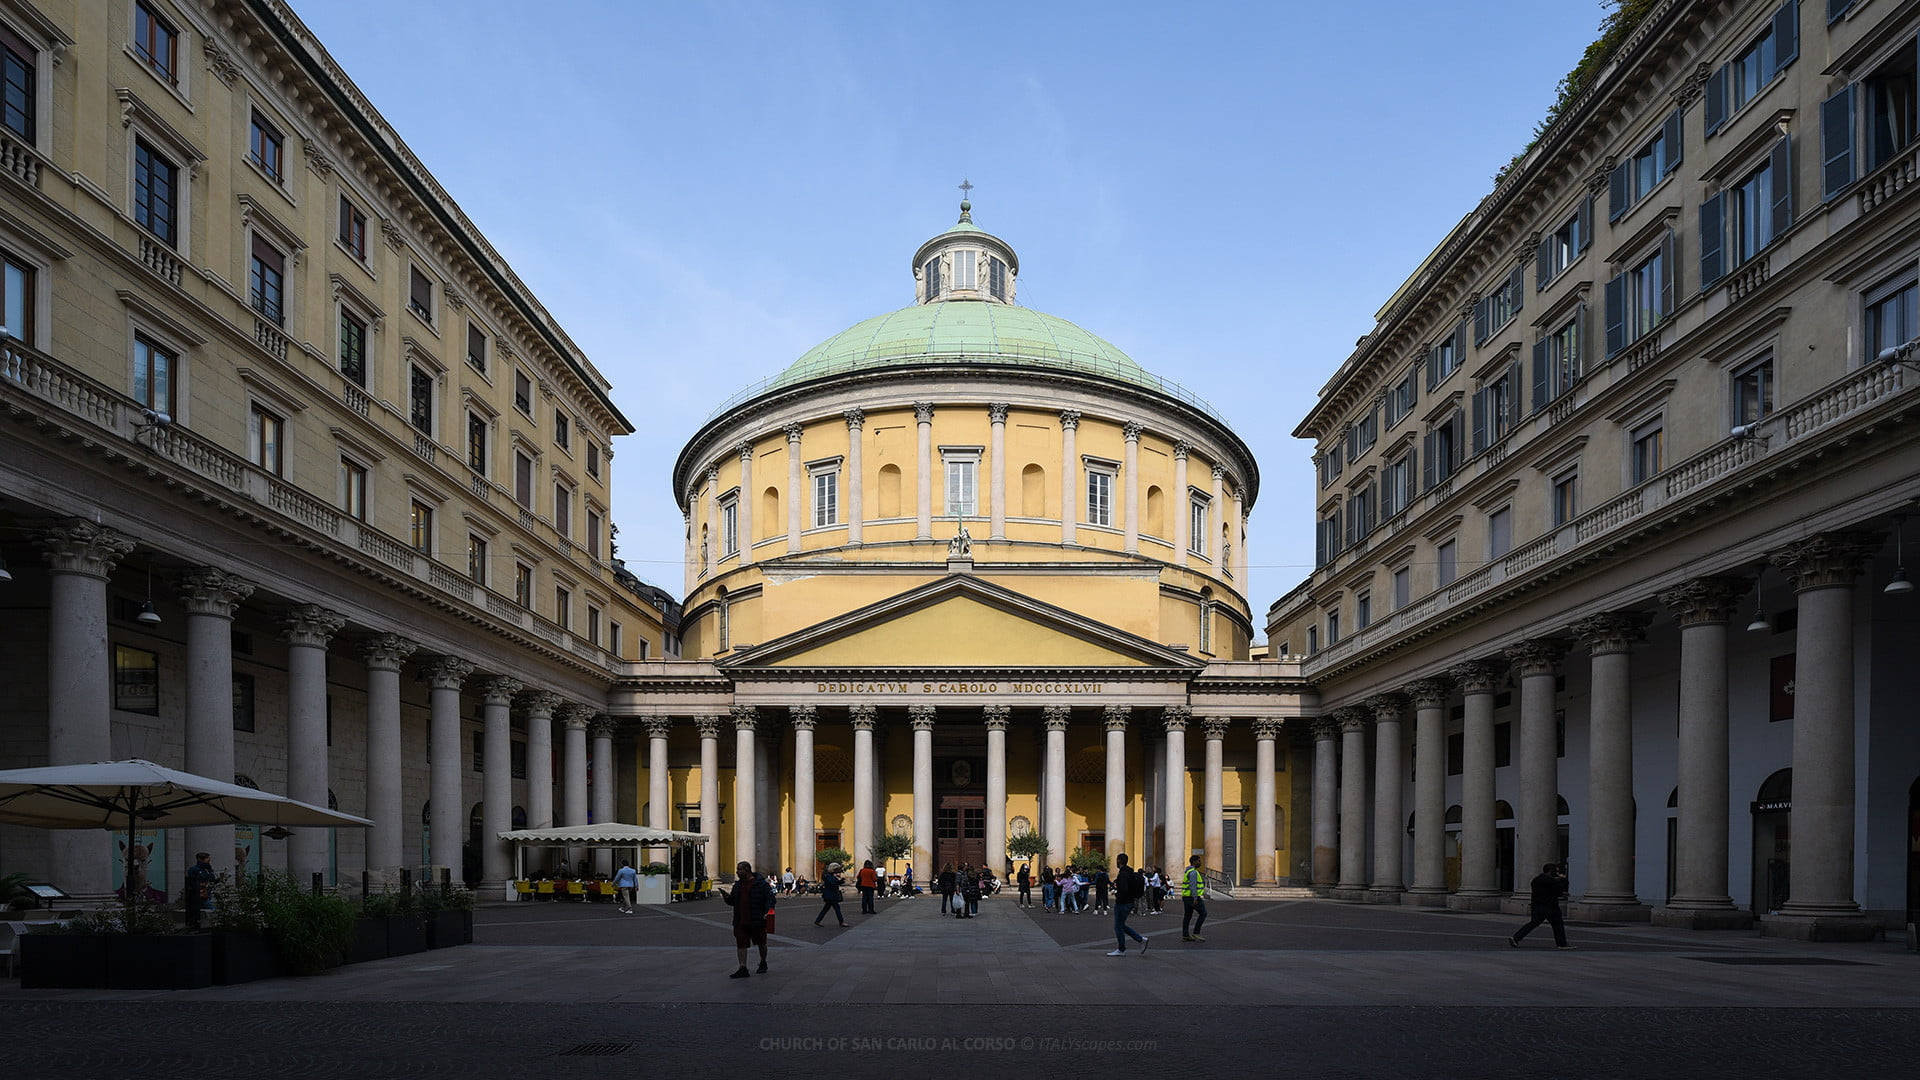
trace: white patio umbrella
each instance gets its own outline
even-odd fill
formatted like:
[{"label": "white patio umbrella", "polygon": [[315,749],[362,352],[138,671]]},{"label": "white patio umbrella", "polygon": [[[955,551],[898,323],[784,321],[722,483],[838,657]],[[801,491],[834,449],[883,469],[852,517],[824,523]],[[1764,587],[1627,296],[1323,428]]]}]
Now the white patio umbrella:
[{"label": "white patio umbrella", "polygon": [[123,825],[128,832],[129,882],[134,880],[132,861],[139,825],[160,828],[248,823],[297,827],[371,827],[371,821],[268,793],[134,759],[130,760],[0,771],[0,823],[59,829],[115,829]]}]

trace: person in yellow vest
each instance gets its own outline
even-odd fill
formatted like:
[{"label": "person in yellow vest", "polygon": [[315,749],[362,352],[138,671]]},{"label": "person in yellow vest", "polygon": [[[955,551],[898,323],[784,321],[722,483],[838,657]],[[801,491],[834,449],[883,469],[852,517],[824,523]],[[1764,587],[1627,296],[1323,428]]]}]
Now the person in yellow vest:
[{"label": "person in yellow vest", "polygon": [[1205,902],[1206,887],[1200,867],[1202,856],[1192,855],[1179,886],[1183,905],[1182,942],[1205,942],[1204,938],[1199,933],[1207,917]]}]

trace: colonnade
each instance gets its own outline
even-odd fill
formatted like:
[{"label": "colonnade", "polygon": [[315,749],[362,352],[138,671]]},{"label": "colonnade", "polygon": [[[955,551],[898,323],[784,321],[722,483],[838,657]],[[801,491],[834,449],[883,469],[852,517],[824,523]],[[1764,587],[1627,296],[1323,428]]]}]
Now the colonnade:
[{"label": "colonnade", "polygon": [[[1569,778],[1558,775],[1555,678],[1571,649],[1586,651],[1591,672],[1584,888],[1575,909],[1591,919],[1645,918],[1650,910],[1634,887],[1633,717],[1630,690],[1631,656],[1654,612],[1630,607],[1593,616],[1334,710],[1314,722],[1313,877],[1315,884],[1374,900],[1448,904],[1464,908],[1497,906],[1502,897],[1496,860],[1494,696],[1507,675],[1517,688],[1519,793],[1514,809],[1516,885],[1558,858],[1558,791]],[[1847,919],[1861,913],[1853,894],[1855,771],[1852,623],[1853,583],[1880,537],[1844,531],[1814,536],[1770,555],[1770,562],[1790,577],[1799,607],[1792,764],[1794,853],[1784,918]],[[1679,626],[1676,879],[1673,897],[1650,916],[1663,925],[1709,928],[1748,925],[1752,916],[1734,905],[1728,884],[1729,808],[1728,623],[1753,581],[1717,575],[1676,584],[1655,597]],[[1450,900],[1445,875],[1446,715],[1457,692],[1463,708],[1459,884]],[[1413,881],[1403,884],[1402,725],[1410,706],[1414,715]],[[1374,734],[1372,866],[1364,862],[1370,796],[1366,767],[1369,726]]]}]

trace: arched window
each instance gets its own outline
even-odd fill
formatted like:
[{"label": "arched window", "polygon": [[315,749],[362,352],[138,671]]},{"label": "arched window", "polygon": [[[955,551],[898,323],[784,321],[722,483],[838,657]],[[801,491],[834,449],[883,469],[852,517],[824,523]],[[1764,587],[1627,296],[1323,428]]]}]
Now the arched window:
[{"label": "arched window", "polygon": [[1165,496],[1160,486],[1150,485],[1146,492],[1146,518],[1144,524],[1144,530],[1147,535],[1163,538],[1167,537],[1165,515]]},{"label": "arched window", "polygon": [[877,494],[878,498],[878,516],[883,519],[901,517],[901,471],[897,465],[887,464],[881,467],[878,472]]},{"label": "arched window", "polygon": [[1210,654],[1213,650],[1213,637],[1214,605],[1212,592],[1210,588],[1203,588],[1199,608],[1198,647],[1200,652]]},{"label": "arched window", "polygon": [[725,651],[730,647],[730,605],[727,590],[723,586],[716,592],[716,652]]},{"label": "arched window", "polygon": [[1021,514],[1025,517],[1034,518],[1046,516],[1046,472],[1039,464],[1031,463],[1023,468],[1021,475]]}]

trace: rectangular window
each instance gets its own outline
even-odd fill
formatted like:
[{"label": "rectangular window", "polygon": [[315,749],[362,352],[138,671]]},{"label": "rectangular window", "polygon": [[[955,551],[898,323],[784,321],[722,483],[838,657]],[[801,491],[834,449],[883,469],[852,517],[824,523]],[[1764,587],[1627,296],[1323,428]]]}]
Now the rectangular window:
[{"label": "rectangular window", "polygon": [[1311,656],[1315,654],[1318,650],[1318,628],[1310,625],[1306,630],[1306,640],[1305,645],[1306,651],[1306,655]]},{"label": "rectangular window", "polygon": [[1752,363],[1734,373],[1731,380],[1732,424],[1736,426],[1752,426],[1772,413],[1774,401],[1773,364],[1771,355]]},{"label": "rectangular window", "polygon": [[564,451],[570,451],[570,421],[563,411],[556,409],[554,417],[554,441],[557,447]]},{"label": "rectangular window", "polygon": [[588,639],[590,644],[597,646],[601,644],[601,612],[599,608],[589,604],[586,611],[587,617]]},{"label": "rectangular window", "polygon": [[11,337],[31,344],[33,340],[36,271],[34,267],[6,252],[0,250],[0,337]]},{"label": "rectangular window", "polygon": [[728,500],[720,505],[721,525],[722,555],[731,555],[737,553],[739,549],[738,506],[737,500]]},{"label": "rectangular window", "polygon": [[1444,586],[1453,582],[1457,575],[1457,541],[1449,540],[1438,546],[1436,550],[1436,586]]},{"label": "rectangular window", "polygon": [[254,464],[277,476],[283,474],[283,449],[284,419],[255,403],[251,408],[249,416],[249,460]]},{"label": "rectangular window", "polygon": [[134,337],[134,365],[132,395],[145,407],[170,416],[177,416],[176,390],[179,364],[177,355],[144,335],[136,333]]},{"label": "rectangular window", "polygon": [[364,388],[367,382],[366,366],[367,324],[348,309],[342,308],[340,314],[338,363],[340,372],[349,382]]},{"label": "rectangular window", "polygon": [[488,579],[488,545],[486,540],[477,535],[470,534],[467,553],[469,578],[475,583],[484,587]]},{"label": "rectangular window", "polygon": [[567,588],[556,586],[555,591],[555,622],[564,628],[570,628],[570,619],[571,611],[570,607],[571,595]]},{"label": "rectangular window", "polygon": [[997,257],[989,256],[988,261],[988,270],[989,292],[994,299],[1006,301],[1006,263]]},{"label": "rectangular window", "polygon": [[530,377],[523,371],[516,369],[514,373],[514,404],[516,408],[531,419],[531,408],[532,386]]},{"label": "rectangular window", "polygon": [[133,43],[135,54],[168,84],[178,85],[178,32],[170,22],[158,14],[145,2],[135,4],[134,38]]},{"label": "rectangular window", "polygon": [[430,325],[433,321],[433,286],[431,278],[418,266],[410,266],[409,307],[418,317]]},{"label": "rectangular window", "polygon": [[1551,497],[1551,514],[1553,525],[1557,527],[1567,523],[1579,515],[1579,496],[1578,473],[1574,469],[1553,478]]},{"label": "rectangular window", "polygon": [[252,245],[249,263],[249,302],[255,312],[275,325],[285,326],[284,302],[285,294],[285,255],[256,232],[252,238]]},{"label": "rectangular window", "polygon": [[255,680],[251,674],[235,673],[232,678],[233,698],[233,727],[236,732],[254,732],[256,728],[255,701]]},{"label": "rectangular window", "polygon": [[563,484],[555,482],[553,493],[553,518],[556,531],[561,537],[566,538],[570,536],[571,508],[571,491]]},{"label": "rectangular window", "polygon": [[1376,410],[1370,410],[1365,416],[1353,422],[1348,428],[1346,451],[1347,459],[1356,463],[1364,453],[1377,443],[1378,435],[1378,415]]},{"label": "rectangular window", "polygon": [[151,651],[117,644],[113,646],[114,664],[114,708],[121,711],[159,715],[159,679],[157,654]]},{"label": "rectangular window", "polygon": [[1524,272],[1522,266],[1515,266],[1495,289],[1475,303],[1473,313],[1476,345],[1482,344],[1506,326],[1520,309],[1523,301]]},{"label": "rectangular window", "polygon": [[974,290],[978,288],[976,270],[976,252],[969,250],[957,250],[953,254],[954,275],[955,279],[953,287],[960,290]]},{"label": "rectangular window", "polygon": [[134,216],[137,224],[170,247],[177,247],[177,232],[178,168],[172,161],[152,148],[144,139],[135,139]]},{"label": "rectangular window", "polygon": [[1865,133],[1866,171],[1872,171],[1888,161],[1912,144],[1916,136],[1916,49],[1902,47],[1884,64],[1859,84],[1860,103],[1865,115]]},{"label": "rectangular window", "polygon": [[489,425],[487,419],[476,413],[469,412],[467,428],[467,463],[469,468],[483,477],[488,474],[488,441]]},{"label": "rectangular window", "polygon": [[284,180],[283,163],[284,136],[256,110],[251,113],[249,140],[249,156],[267,175],[277,181]]},{"label": "rectangular window", "polygon": [[466,361],[473,369],[484,374],[487,366],[488,339],[485,333],[477,323],[469,322],[468,327]]},{"label": "rectangular window", "polygon": [[1387,465],[1383,471],[1380,492],[1382,520],[1391,518],[1408,509],[1414,490],[1414,477],[1415,455],[1409,453]]},{"label": "rectangular window", "polygon": [[1637,485],[1657,476],[1664,468],[1664,430],[1662,421],[1656,420],[1633,430],[1630,436],[1630,476],[1632,484]]},{"label": "rectangular window", "polygon": [[25,143],[32,144],[35,140],[37,109],[37,51],[0,24],[0,126],[15,133]]},{"label": "rectangular window", "polygon": [[1434,377],[1429,379],[1429,389],[1443,381],[1460,366],[1462,358],[1457,347],[1457,337],[1449,337],[1441,340],[1430,351],[1431,361]]},{"label": "rectangular window", "polygon": [[617,658],[621,657],[623,641],[623,625],[617,621],[611,621],[609,625],[608,647],[610,652]]},{"label": "rectangular window", "polygon": [[1208,531],[1208,503],[1195,498],[1190,503],[1190,525],[1188,537],[1189,553],[1205,555],[1207,551]]},{"label": "rectangular window", "polygon": [[516,451],[515,456],[514,487],[514,497],[519,506],[527,510],[533,509],[533,460],[524,453]]},{"label": "rectangular window", "polygon": [[1487,518],[1488,526],[1488,559],[1496,559],[1508,553],[1512,546],[1512,515],[1510,507],[1504,507],[1489,514]]},{"label": "rectangular window", "polygon": [[969,457],[960,459],[949,459],[945,462],[946,480],[946,508],[949,515],[960,517],[974,516],[977,512],[976,459]]},{"label": "rectangular window", "polygon": [[1774,180],[1772,167],[1768,165],[1757,169],[1730,189],[1733,232],[1733,265],[1744,264],[1766,247],[1773,237],[1773,202]]},{"label": "rectangular window", "polygon": [[601,452],[598,444],[589,442],[586,448],[586,470],[589,475],[597,479],[601,477]]},{"label": "rectangular window", "polygon": [[1777,43],[1771,27],[1731,61],[1729,77],[1732,110],[1737,110],[1761,91],[1771,80],[1777,69]]},{"label": "rectangular window", "polygon": [[822,469],[814,472],[812,478],[813,528],[830,526],[838,523],[838,471],[831,469]]},{"label": "rectangular window", "polygon": [[602,537],[604,530],[602,517],[598,511],[589,509],[586,514],[586,526],[585,545],[590,557],[597,560],[601,555]]},{"label": "rectangular window", "polygon": [[1870,360],[1913,339],[1920,330],[1920,289],[1912,278],[1879,286],[1867,294],[1864,315],[1865,355]]},{"label": "rectangular window", "polygon": [[1361,593],[1356,596],[1356,617],[1355,624],[1356,632],[1366,629],[1371,623],[1371,598],[1370,593]]},{"label": "rectangular window", "polygon": [[1087,522],[1092,525],[1108,527],[1113,526],[1113,493],[1114,473],[1090,469],[1086,475]]},{"label": "rectangular window", "polygon": [[936,256],[924,264],[923,277],[925,298],[929,300],[936,298],[941,293],[940,266],[940,258]]},{"label": "rectangular window", "polygon": [[431,437],[433,433],[433,398],[434,376],[416,365],[410,366],[409,389],[409,422],[416,430]]},{"label": "rectangular window", "polygon": [[339,201],[338,237],[341,244],[359,260],[365,262],[367,257],[366,244],[367,217],[343,194]]},{"label": "rectangular window", "polygon": [[410,544],[417,551],[431,555],[433,551],[433,522],[434,514],[432,508],[417,500],[413,500],[410,505]]},{"label": "rectangular window", "polygon": [[516,563],[514,592],[515,600],[521,607],[530,609],[532,605],[533,577],[533,568],[523,563]]},{"label": "rectangular window", "polygon": [[1536,276],[1536,291],[1542,291],[1563,272],[1583,253],[1592,237],[1592,198],[1587,198],[1565,223],[1542,241],[1537,257]]},{"label": "rectangular window", "polygon": [[338,504],[343,512],[358,520],[367,520],[368,469],[351,459],[343,457],[338,462]]},{"label": "rectangular window", "polygon": [[472,760],[472,772],[478,774],[484,772],[484,732],[473,732],[471,738]]},{"label": "rectangular window", "polygon": [[1406,607],[1410,602],[1411,592],[1410,568],[1403,567],[1394,571],[1392,579],[1392,600],[1393,606],[1396,611]]},{"label": "rectangular window", "polygon": [[1330,647],[1338,643],[1340,636],[1340,613],[1336,610],[1326,612],[1326,644]]}]

